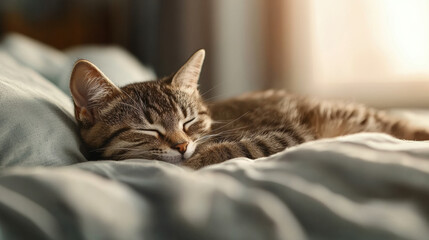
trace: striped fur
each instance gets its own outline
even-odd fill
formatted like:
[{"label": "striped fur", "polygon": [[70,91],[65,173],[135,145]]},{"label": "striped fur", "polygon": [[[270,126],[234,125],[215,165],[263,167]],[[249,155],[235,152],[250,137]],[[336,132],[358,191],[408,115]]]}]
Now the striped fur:
[{"label": "striped fur", "polygon": [[[427,129],[416,127],[405,121],[388,115],[382,112],[361,105],[341,102],[332,102],[306,98],[289,94],[284,91],[271,90],[246,94],[229,100],[205,104],[197,90],[197,82],[204,55],[200,50],[173,76],[155,81],[131,84],[119,89],[115,87],[100,73],[89,79],[79,79],[72,76],[88,76],[75,69],[76,75],[72,74],[71,87],[76,109],[76,118],[79,124],[81,136],[95,159],[114,159],[119,160],[133,158],[157,159],[173,163],[179,163],[196,169],[237,157],[246,157],[252,159],[268,156],[292,146],[316,139],[333,137],[360,132],[383,132],[402,139],[419,140],[429,140],[429,133]],[[94,65],[85,65],[84,71],[99,71]],[[94,90],[94,81],[99,81],[100,91]],[[91,86],[85,92],[85,84]]]},{"label": "striped fur", "polygon": [[401,139],[416,140],[429,140],[429,130],[417,127],[404,120],[391,116],[384,112],[369,108],[358,104],[317,100],[293,95],[283,91],[268,90],[261,92],[250,93],[233,99],[210,104],[209,108],[212,113],[213,124],[211,134],[216,134],[211,141],[199,147],[199,151],[183,164],[196,169],[208,165],[221,162],[236,157],[245,157],[253,159],[268,156],[288,148],[308,141],[339,136],[361,132],[383,132]]},{"label": "striped fur", "polygon": [[[205,132],[209,131],[211,118],[206,114],[207,108],[204,104],[200,104],[199,95],[190,95],[175,89],[161,81],[143,83],[137,83],[120,88],[122,93],[108,100],[111,101],[97,108],[97,120],[94,125],[86,127],[81,123],[81,135],[94,157],[108,159],[146,158],[163,160],[176,163],[183,160],[181,155],[171,147],[183,142],[189,142],[189,150],[195,149],[195,143]],[[185,126],[187,121],[192,121],[192,126]],[[191,153],[183,157],[190,157]]]}]

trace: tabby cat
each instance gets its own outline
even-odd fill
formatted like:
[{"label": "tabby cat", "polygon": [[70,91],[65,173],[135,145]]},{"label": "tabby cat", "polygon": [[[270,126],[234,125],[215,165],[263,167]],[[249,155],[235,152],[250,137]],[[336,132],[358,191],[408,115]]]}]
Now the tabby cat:
[{"label": "tabby cat", "polygon": [[207,104],[203,100],[197,88],[199,76],[205,55],[205,50],[198,50],[174,75],[156,81],[133,83],[120,88],[114,85],[98,68],[88,61],[84,60],[77,61],[72,72],[70,86],[75,106],[75,116],[79,126],[81,137],[95,159],[111,159],[120,160],[133,158],[156,159],[176,164],[180,164],[196,169],[237,157],[245,157],[253,159],[271,155],[292,146],[316,139],[332,137],[361,132],[384,132],[401,139],[420,140],[429,139],[429,130],[415,127],[403,120],[392,117],[383,112],[355,104],[316,100],[288,94],[284,91],[271,90],[246,94],[232,99]]}]

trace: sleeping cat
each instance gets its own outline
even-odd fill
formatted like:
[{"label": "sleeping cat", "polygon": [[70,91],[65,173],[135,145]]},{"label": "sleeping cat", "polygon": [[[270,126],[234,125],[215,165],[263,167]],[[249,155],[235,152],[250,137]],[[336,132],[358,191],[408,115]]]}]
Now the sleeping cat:
[{"label": "sleeping cat", "polygon": [[383,112],[355,104],[316,100],[288,94],[284,91],[271,90],[246,94],[229,100],[210,103],[204,102],[197,89],[198,81],[205,54],[205,50],[198,50],[174,75],[155,81],[130,84],[120,88],[114,85],[98,68],[88,61],[80,59],[75,65],[71,76],[70,87],[75,106],[75,116],[79,126],[81,137],[95,159],[109,159],[120,160],[134,158],[154,159],[187,166],[196,169],[237,157],[246,157],[252,159],[271,155],[292,146],[316,139],[333,137],[360,132],[384,132],[401,139],[420,140],[429,139],[429,130],[415,127],[403,120],[392,117]]}]

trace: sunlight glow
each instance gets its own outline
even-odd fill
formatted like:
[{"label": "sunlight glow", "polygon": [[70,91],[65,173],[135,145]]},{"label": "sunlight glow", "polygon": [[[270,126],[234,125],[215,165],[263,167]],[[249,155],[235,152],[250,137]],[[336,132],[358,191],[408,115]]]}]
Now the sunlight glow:
[{"label": "sunlight glow", "polygon": [[425,0],[404,1],[398,0],[394,1],[390,0],[385,0],[378,6],[380,12],[385,15],[380,19],[382,24],[381,25],[387,29],[385,43],[393,55],[395,61],[394,69],[400,74],[406,74],[427,73],[429,69],[429,2]]},{"label": "sunlight glow", "polygon": [[424,79],[429,82],[429,0],[364,0],[358,1],[326,0],[322,1],[311,0],[311,21],[313,68],[318,81],[331,82],[336,81],[347,82],[364,81],[368,82],[379,81],[412,81]]}]

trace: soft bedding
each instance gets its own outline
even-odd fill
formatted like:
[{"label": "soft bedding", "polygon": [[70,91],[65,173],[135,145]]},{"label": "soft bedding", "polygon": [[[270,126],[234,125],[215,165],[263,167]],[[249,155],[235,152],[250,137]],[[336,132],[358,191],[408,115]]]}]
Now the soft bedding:
[{"label": "soft bedding", "polygon": [[404,142],[381,134],[361,134],[330,140],[326,140],[305,144],[267,158],[253,161],[241,158],[194,172],[163,162],[133,159],[119,162],[109,161],[89,162],[58,168],[7,169],[2,171],[0,177],[0,219],[3,236],[9,239],[23,239],[30,236],[34,239],[295,239],[427,239],[429,235],[428,220],[429,182],[429,143]]},{"label": "soft bedding", "polygon": [[[306,143],[263,159],[252,160],[240,158],[194,171],[164,162],[141,159],[131,159],[123,161],[87,161],[74,127],[70,98],[57,87],[65,80],[47,78],[56,74],[44,72],[42,63],[33,63],[23,55],[18,59],[4,44],[0,46],[0,182],[0,239],[293,239],[429,239],[429,142],[402,141],[383,134],[366,133]],[[138,64],[129,66],[139,69],[136,76],[144,77],[145,71]],[[46,51],[43,47],[39,48],[36,42],[32,42],[35,51]],[[116,71],[127,71],[125,65]],[[15,53],[23,54],[17,46]],[[104,54],[101,49],[96,54]]]}]

